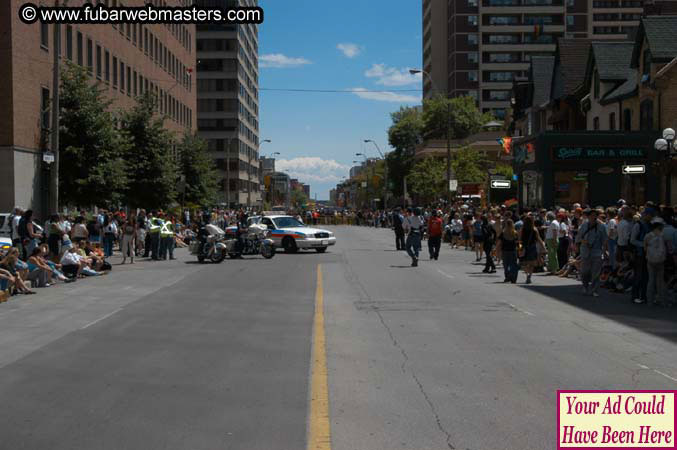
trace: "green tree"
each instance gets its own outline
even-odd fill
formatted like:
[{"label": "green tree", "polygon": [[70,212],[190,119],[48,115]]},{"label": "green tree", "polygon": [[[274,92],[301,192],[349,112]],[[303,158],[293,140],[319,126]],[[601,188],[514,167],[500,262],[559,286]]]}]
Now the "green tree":
[{"label": "green tree", "polygon": [[207,150],[207,143],[195,134],[185,133],[178,147],[180,171],[184,177],[185,185],[185,193],[182,194],[184,202],[205,206],[214,203],[218,190],[219,176],[214,162]]},{"label": "green tree", "polygon": [[422,117],[423,125],[423,134],[426,139],[446,139],[448,126],[451,139],[464,139],[471,135],[480,131],[483,125],[492,120],[491,114],[484,114],[479,111],[473,98],[469,96],[456,97],[449,99],[442,96],[438,96],[424,100]]},{"label": "green tree", "polygon": [[458,181],[462,183],[478,183],[486,181],[488,162],[487,158],[481,153],[468,147],[463,147],[453,152],[451,165]]},{"label": "green tree", "polygon": [[423,122],[420,108],[412,107],[401,107],[399,110],[391,114],[392,124],[388,131],[389,145],[395,149],[387,155],[388,171],[388,177],[391,190],[395,196],[403,196],[403,183],[404,179],[411,169],[416,145],[421,142],[421,135],[423,128]]},{"label": "green tree", "polygon": [[64,203],[76,206],[86,206],[95,204],[108,206],[121,203],[128,182],[127,175],[127,166],[124,157],[128,150],[129,145],[123,134],[115,127],[116,117],[109,109],[111,102],[104,97],[104,90],[100,89],[98,84],[91,83],[86,70],[78,66],[68,64],[62,72],[60,95],[61,116],[60,121],[60,148],[59,189]]},{"label": "green tree", "polygon": [[130,110],[123,114],[123,129],[127,135],[130,143],[130,147],[126,157],[130,170],[130,180],[126,198],[129,205],[133,207],[156,208],[163,208],[168,206],[176,199],[176,185],[179,179],[177,167],[172,150],[174,139],[172,134],[163,127],[163,118],[155,115],[156,109],[156,97],[146,92],[143,96],[137,98],[137,104]]},{"label": "green tree", "polygon": [[412,168],[407,177],[407,183],[410,190],[421,198],[425,202],[435,201],[437,196],[445,192],[446,176],[446,166],[443,159],[428,157],[417,162]]},{"label": "green tree", "polygon": [[290,194],[290,200],[293,207],[299,208],[304,206],[308,204],[309,200],[308,196],[307,196],[303,190],[299,189],[293,189]]}]

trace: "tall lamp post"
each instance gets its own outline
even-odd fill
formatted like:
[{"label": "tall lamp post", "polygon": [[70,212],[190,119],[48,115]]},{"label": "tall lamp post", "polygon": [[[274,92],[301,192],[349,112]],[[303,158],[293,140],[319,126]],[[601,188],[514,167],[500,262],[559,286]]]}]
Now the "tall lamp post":
[{"label": "tall lamp post", "polygon": [[656,140],[654,146],[656,150],[662,153],[664,152],[664,156],[668,163],[665,182],[665,204],[669,205],[671,201],[671,171],[669,166],[669,162],[677,155],[677,142],[675,139],[676,134],[674,129],[670,128],[665,128],[662,133],[663,137]]},{"label": "tall lamp post", "polygon": [[383,201],[384,209],[387,209],[388,191],[388,185],[387,187],[388,179],[388,166],[386,157],[378,145],[375,141],[370,139],[363,140],[366,143],[371,143],[375,146],[377,150],[384,162],[384,182],[383,197]]},{"label": "tall lamp post", "polygon": [[[249,158],[248,156],[249,161],[248,168],[248,175],[247,196],[247,205],[249,209],[251,206],[251,152],[249,152]],[[269,143],[273,142],[269,139],[265,139],[261,141],[260,140],[259,149],[263,143]],[[259,180],[259,187],[260,185],[260,178]]]},{"label": "tall lamp post", "polygon": [[[447,101],[447,124],[446,130],[447,152],[446,164],[447,182],[447,197],[448,205],[450,205],[452,199],[451,182],[452,178],[451,159],[451,136],[450,132],[451,124],[451,104]],[[437,91],[440,96],[444,95],[446,99],[446,93],[442,92],[436,85],[434,80],[429,73],[421,69],[410,69],[409,72],[413,75],[420,73],[428,77],[430,80],[434,90]]]}]

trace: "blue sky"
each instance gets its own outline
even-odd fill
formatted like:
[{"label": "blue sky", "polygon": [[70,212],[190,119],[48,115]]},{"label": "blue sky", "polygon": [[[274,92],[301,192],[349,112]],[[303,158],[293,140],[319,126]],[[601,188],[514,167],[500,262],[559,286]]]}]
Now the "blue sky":
[{"label": "blue sky", "polygon": [[[387,129],[390,124],[390,113],[403,105],[420,104],[421,77],[410,76],[407,69],[421,66],[421,0],[378,0],[343,2],[320,0],[260,0],[265,12],[265,21],[260,30],[259,43],[260,63],[260,139],[270,139],[273,143],[262,143],[260,153],[266,156],[279,151],[277,168],[311,185],[312,196],[322,200],[328,199],[330,191],[348,172],[356,153],[366,151],[369,156],[378,156],[373,144],[363,144],[364,139],[375,139],[384,152],[387,148]],[[396,92],[341,93],[282,92],[264,89],[375,90]]]}]

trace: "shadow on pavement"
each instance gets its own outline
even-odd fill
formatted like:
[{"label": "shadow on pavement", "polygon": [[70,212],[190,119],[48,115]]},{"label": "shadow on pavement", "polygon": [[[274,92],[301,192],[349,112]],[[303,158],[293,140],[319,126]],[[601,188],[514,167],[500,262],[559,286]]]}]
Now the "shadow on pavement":
[{"label": "shadow on pavement", "polygon": [[638,305],[631,303],[629,294],[615,294],[602,289],[599,298],[595,298],[583,295],[580,284],[565,286],[558,286],[528,285],[520,284],[521,287],[575,307],[583,309],[598,315],[644,332],[650,333],[662,338],[677,342],[677,309],[654,306],[650,306],[646,304]]}]

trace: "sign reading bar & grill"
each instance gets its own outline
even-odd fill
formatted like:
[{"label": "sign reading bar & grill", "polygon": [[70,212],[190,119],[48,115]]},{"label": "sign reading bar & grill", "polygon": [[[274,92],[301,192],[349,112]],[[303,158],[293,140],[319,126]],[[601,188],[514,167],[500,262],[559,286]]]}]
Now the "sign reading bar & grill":
[{"label": "sign reading bar & grill", "polygon": [[602,159],[615,159],[638,158],[647,158],[648,154],[647,149],[642,147],[634,148],[613,147],[609,148],[601,147],[554,147],[553,152],[554,159],[563,160],[583,159],[587,160]]}]

